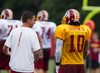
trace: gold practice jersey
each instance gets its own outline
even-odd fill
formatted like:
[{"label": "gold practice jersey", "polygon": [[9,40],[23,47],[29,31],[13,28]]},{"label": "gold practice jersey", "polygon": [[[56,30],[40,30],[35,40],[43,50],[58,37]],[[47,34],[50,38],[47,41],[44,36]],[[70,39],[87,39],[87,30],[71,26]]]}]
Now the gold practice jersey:
[{"label": "gold practice jersey", "polygon": [[62,48],[61,63],[62,65],[69,64],[84,64],[83,56],[85,55],[83,55],[84,51],[85,41],[88,41],[86,40],[90,39],[91,34],[91,30],[85,25],[76,26],[72,25],[65,24],[67,25],[61,25],[56,28],[55,36],[58,38],[62,39],[64,41],[63,44]]}]

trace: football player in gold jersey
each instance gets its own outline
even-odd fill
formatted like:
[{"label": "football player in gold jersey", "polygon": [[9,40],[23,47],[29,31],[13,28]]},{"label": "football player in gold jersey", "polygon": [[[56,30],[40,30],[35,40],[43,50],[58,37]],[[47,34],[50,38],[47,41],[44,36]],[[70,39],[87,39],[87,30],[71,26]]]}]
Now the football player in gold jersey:
[{"label": "football player in gold jersey", "polygon": [[77,10],[73,9],[70,9],[66,12],[65,17],[66,17],[68,21],[67,22],[68,24],[60,26],[57,27],[55,33],[56,39],[57,37],[56,44],[56,48],[55,55],[56,65],[59,65],[60,63],[60,69],[59,67],[58,73],[87,73],[85,72],[84,61],[84,57],[85,51],[87,47],[87,42],[89,38],[90,40],[91,32],[90,28],[85,25],[81,25],[80,22],[80,14]]}]

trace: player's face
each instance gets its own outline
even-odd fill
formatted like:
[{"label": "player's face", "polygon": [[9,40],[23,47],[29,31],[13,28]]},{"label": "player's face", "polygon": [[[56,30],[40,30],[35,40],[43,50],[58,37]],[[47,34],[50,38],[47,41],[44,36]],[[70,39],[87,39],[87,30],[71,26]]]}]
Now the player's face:
[{"label": "player's face", "polygon": [[35,22],[35,16],[32,16],[34,17],[30,20],[30,24],[29,22],[31,28],[32,28]]}]

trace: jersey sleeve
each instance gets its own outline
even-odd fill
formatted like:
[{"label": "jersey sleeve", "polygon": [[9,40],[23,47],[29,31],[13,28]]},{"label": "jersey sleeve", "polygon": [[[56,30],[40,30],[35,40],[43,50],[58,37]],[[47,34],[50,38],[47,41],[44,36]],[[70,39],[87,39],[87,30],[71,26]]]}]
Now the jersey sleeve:
[{"label": "jersey sleeve", "polygon": [[55,36],[56,38],[60,38],[60,39],[64,40],[64,28],[67,26],[63,25],[60,25],[56,27]]},{"label": "jersey sleeve", "polygon": [[10,48],[11,48],[12,36],[14,30],[12,30],[5,43],[5,45]]},{"label": "jersey sleeve", "polygon": [[[37,50],[41,49],[40,46],[39,41],[37,35],[35,31],[33,31],[31,36],[29,37],[31,37],[30,41],[31,39],[31,44],[33,51],[37,51]],[[33,39],[33,40],[32,41],[32,39]]]},{"label": "jersey sleeve", "polygon": [[85,25],[85,27],[87,31],[86,41],[87,40],[89,40],[91,36],[92,32],[89,27]]}]

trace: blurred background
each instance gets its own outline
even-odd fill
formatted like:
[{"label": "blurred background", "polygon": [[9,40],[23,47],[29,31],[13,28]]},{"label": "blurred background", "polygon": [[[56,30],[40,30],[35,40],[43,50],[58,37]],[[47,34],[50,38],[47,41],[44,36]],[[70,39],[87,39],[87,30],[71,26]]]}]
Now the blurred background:
[{"label": "blurred background", "polygon": [[[12,10],[14,14],[14,19],[16,19],[20,20],[21,14],[22,16],[23,11],[27,10],[32,11],[33,11],[36,15],[38,11],[43,10],[47,10],[49,14],[49,20],[55,22],[58,26],[61,22],[61,20],[63,16],[68,9],[73,9],[73,8],[78,10],[80,12],[81,22],[82,23],[83,23],[88,20],[93,20],[95,23],[95,30],[93,30],[99,33],[100,33],[100,7],[99,9],[100,5],[100,0],[0,0],[0,12],[4,9],[8,8]],[[53,47],[51,50],[51,56],[50,65],[48,73],[54,73],[54,62],[53,57],[54,57],[53,53],[54,49]],[[90,73],[88,70],[87,73]],[[91,63],[90,61],[89,63]]]},{"label": "blurred background", "polygon": [[[4,0],[0,0],[0,13],[3,9],[8,8],[10,8],[14,13],[14,19],[20,19],[20,17],[23,11],[28,10],[33,11],[36,15],[38,11],[44,9],[48,11],[49,15],[49,19],[54,22],[58,25],[59,25],[63,16],[68,9],[70,9],[74,8],[78,10],[80,12],[81,16],[81,23],[83,23],[86,17],[89,13],[93,11],[94,10],[84,10],[82,9],[83,5],[83,3],[84,1],[88,1],[87,4],[88,2],[88,6],[95,6],[99,7],[100,5],[100,0]],[[91,19],[94,20],[95,24],[96,22],[96,29],[94,30],[99,31],[100,31],[100,21],[99,23],[100,17],[100,12],[98,12],[98,13],[94,15]],[[95,9],[94,7],[93,9]]]}]

